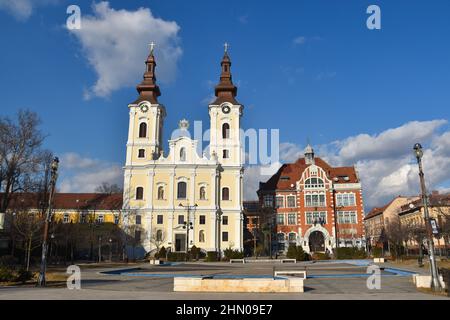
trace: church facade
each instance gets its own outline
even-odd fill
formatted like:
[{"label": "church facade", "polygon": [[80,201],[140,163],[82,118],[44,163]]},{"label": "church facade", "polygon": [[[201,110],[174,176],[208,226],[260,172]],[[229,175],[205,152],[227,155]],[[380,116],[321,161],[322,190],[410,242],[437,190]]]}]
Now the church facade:
[{"label": "church facade", "polygon": [[197,151],[198,141],[191,139],[188,131],[189,123],[185,120],[181,120],[177,132],[168,142],[169,149],[165,152],[162,138],[165,127],[164,119],[169,109],[159,102],[160,90],[156,82],[155,71],[156,63],[153,48],[145,63],[146,68],[142,82],[137,86],[138,98],[129,105],[129,127],[124,170],[124,192],[123,196],[124,228],[138,239],[145,251],[151,253],[163,246],[174,252],[185,252],[194,245],[204,251],[222,251],[228,248],[243,250],[243,158],[240,134],[241,118],[243,114],[243,106],[236,100],[237,88],[232,81],[230,58],[226,49],[221,64],[220,82],[215,88],[216,99],[208,107],[210,122],[210,146],[201,154]]}]

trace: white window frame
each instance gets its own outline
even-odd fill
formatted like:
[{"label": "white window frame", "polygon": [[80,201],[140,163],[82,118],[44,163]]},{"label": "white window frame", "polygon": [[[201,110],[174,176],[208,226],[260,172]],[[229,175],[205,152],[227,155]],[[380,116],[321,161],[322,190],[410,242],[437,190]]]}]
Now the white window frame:
[{"label": "white window frame", "polygon": [[[296,206],[296,202],[297,200],[295,195],[289,195],[287,196],[286,197],[286,202],[287,208],[295,208]],[[294,198],[293,206],[290,206],[289,201],[289,199],[291,199]]]},{"label": "white window frame", "polygon": [[306,224],[311,225],[315,224],[314,223],[315,218],[321,218],[325,219],[323,220],[326,225],[327,221],[327,212],[325,211],[308,211],[306,212],[305,213],[305,220]]},{"label": "white window frame", "polygon": [[[277,195],[275,198],[275,202],[276,208],[284,208],[285,206],[285,201],[284,196],[280,195]],[[281,199],[282,204],[280,207],[278,204],[278,199]]]}]

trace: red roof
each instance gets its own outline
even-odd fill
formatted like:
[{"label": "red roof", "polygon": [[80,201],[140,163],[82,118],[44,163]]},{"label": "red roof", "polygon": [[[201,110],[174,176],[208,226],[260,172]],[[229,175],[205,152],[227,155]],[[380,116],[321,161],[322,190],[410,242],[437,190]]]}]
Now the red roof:
[{"label": "red roof", "polygon": [[[436,194],[430,194],[428,197],[428,206],[433,207],[439,207],[450,206],[450,193],[444,194],[434,193]],[[408,203],[402,206],[401,207],[401,213],[399,214],[404,214],[410,211],[413,211],[424,206],[421,198],[420,198],[416,200]]]},{"label": "red roof", "polygon": [[[300,180],[302,174],[309,165],[305,163],[305,158],[299,158],[295,163],[287,164],[283,164],[277,172],[265,183],[260,183],[260,187],[259,191],[281,190],[292,189],[291,184],[295,184],[296,181]],[[327,173],[327,177],[333,180],[333,183],[339,184],[352,183],[358,183],[359,181],[355,168],[353,166],[349,167],[332,167],[326,162],[317,156],[314,160],[315,164],[320,167]],[[347,181],[344,177],[348,177]]]},{"label": "red roof", "polygon": [[393,200],[384,206],[380,208],[376,207],[371,210],[364,218],[364,220],[366,220],[382,214],[386,209],[394,200]]},{"label": "red roof", "polygon": [[[99,193],[56,193],[54,198],[53,205],[53,209],[67,209],[90,210],[121,210],[123,202],[123,197],[122,193],[105,194]],[[21,207],[36,208],[41,207],[39,203],[48,201],[46,195],[35,193],[13,193],[9,206],[10,208]]]}]

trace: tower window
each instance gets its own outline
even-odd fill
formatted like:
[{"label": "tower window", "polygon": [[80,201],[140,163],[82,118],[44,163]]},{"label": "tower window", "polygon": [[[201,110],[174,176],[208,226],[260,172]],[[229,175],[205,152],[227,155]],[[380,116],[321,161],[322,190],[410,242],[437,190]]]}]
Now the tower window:
[{"label": "tower window", "polygon": [[163,200],[164,198],[164,188],[163,186],[159,186],[158,189],[158,200]]},{"label": "tower window", "polygon": [[141,138],[145,138],[147,135],[147,124],[143,122],[139,126],[139,137]]},{"label": "tower window", "polygon": [[228,123],[224,123],[222,126],[222,138],[225,139],[229,139],[230,137],[230,125]]},{"label": "tower window", "polygon": [[139,149],[138,153],[138,157],[141,158],[145,158],[145,149]]},{"label": "tower window", "polygon": [[228,159],[229,157],[229,150],[223,150],[223,159]]},{"label": "tower window", "polygon": [[222,187],[222,200],[229,200],[229,189],[228,187],[224,187],[223,189]]},{"label": "tower window", "polygon": [[137,187],[136,190],[136,200],[143,200],[143,191],[144,193],[143,187]]},{"label": "tower window", "polygon": [[187,186],[186,182],[178,182],[177,194],[177,198],[180,199],[186,199],[187,190]]}]

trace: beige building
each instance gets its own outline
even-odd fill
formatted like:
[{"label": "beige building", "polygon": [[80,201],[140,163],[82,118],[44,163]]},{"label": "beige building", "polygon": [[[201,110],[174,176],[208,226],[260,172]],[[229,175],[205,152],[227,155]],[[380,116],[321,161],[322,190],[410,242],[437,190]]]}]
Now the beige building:
[{"label": "beige building", "polygon": [[[428,208],[429,216],[436,221],[439,231],[444,231],[443,236],[434,237],[434,243],[437,248],[442,248],[448,245],[448,228],[450,225],[449,221],[450,217],[450,194],[440,194],[435,191],[428,197]],[[424,213],[424,209],[421,198],[418,198],[417,200],[409,202],[401,207],[398,214],[402,225],[413,227],[423,227],[425,224]],[[410,238],[410,245],[417,248],[417,242]]]},{"label": "beige building", "polygon": [[383,237],[383,233],[389,221],[397,217],[403,206],[408,203],[415,200],[420,199],[417,197],[398,196],[392,200],[384,206],[379,208],[377,207],[373,208],[364,218],[364,224],[366,235],[368,242],[371,246],[375,246],[380,245],[386,240]]},{"label": "beige building", "polygon": [[123,201],[124,227],[135,234],[140,240],[145,251],[151,252],[158,247],[163,246],[177,252],[181,252],[194,245],[205,251],[221,251],[227,248],[243,250],[243,160],[240,136],[240,128],[243,106],[235,100],[237,89],[232,83],[230,59],[226,51],[221,63],[220,83],[215,88],[216,100],[210,104],[208,108],[210,119],[210,145],[207,152],[198,152],[198,141],[191,139],[188,131],[189,123],[184,119],[179,122],[179,129],[173,133],[169,142],[169,150],[164,152],[162,137],[165,126],[166,107],[159,102],[160,90],[156,82],[155,72],[156,62],[152,51],[146,61],[146,68],[143,81],[136,87],[140,97],[129,105],[129,128],[124,171],[124,197]]}]

